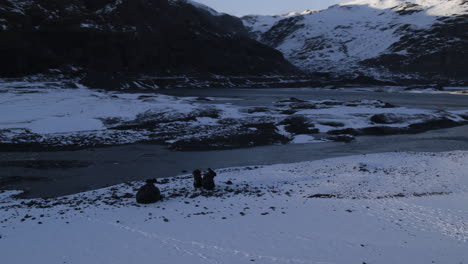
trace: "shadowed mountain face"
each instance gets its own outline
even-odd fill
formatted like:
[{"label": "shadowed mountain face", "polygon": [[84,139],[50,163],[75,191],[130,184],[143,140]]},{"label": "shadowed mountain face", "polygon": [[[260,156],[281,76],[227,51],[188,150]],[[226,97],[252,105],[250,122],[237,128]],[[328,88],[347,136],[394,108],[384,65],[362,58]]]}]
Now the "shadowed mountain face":
[{"label": "shadowed mountain face", "polygon": [[388,53],[382,54],[380,56],[361,62],[365,65],[373,67],[384,67],[396,72],[413,72],[424,73],[438,77],[442,77],[468,80],[468,15],[458,17],[441,19],[440,22],[425,30],[409,30],[402,36],[400,40],[391,46]]},{"label": "shadowed mountain face", "polygon": [[165,75],[210,73],[232,75],[256,75],[280,73],[290,73],[296,71],[283,57],[280,52],[247,37],[247,33],[240,19],[211,10],[186,1],[148,0],[0,0],[0,58],[0,75],[11,76],[43,72],[52,69],[79,69],[85,72],[111,73],[115,72],[136,73],[147,73]]},{"label": "shadowed mountain face", "polygon": [[247,16],[242,18],[245,26],[249,29],[251,37],[280,50],[291,62],[305,71],[342,73],[349,72],[363,72],[372,76],[390,77],[411,75],[430,78],[468,80],[468,0],[413,0],[408,2],[399,0],[356,0],[351,2],[333,6],[325,10],[290,14],[282,16]]}]

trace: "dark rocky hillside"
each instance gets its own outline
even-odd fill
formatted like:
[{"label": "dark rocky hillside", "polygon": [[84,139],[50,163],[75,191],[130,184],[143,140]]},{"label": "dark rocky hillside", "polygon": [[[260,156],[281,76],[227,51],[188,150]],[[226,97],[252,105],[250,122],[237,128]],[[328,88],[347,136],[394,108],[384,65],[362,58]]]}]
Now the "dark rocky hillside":
[{"label": "dark rocky hillside", "polygon": [[284,59],[282,54],[276,50],[247,37],[247,33],[240,19],[201,8],[186,1],[150,0],[0,0],[0,76],[17,76],[45,72],[55,69],[65,72],[116,73],[146,73],[162,75],[195,74],[254,75],[291,73],[297,70]]},{"label": "dark rocky hillside", "polygon": [[[388,53],[375,58],[363,61],[363,65],[368,65],[374,67],[381,67],[383,66],[396,72],[417,72],[439,77],[444,77],[468,80],[468,14],[463,16],[441,19],[441,23],[434,24],[434,26],[426,30],[408,30],[399,41],[391,46]],[[406,50],[406,54],[400,55],[398,54]]]}]

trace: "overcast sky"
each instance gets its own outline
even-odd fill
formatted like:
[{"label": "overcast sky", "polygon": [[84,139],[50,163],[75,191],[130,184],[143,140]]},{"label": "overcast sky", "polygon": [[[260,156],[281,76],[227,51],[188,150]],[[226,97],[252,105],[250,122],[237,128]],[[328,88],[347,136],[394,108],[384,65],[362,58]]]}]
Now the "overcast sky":
[{"label": "overcast sky", "polygon": [[298,11],[309,9],[324,9],[331,5],[345,1],[335,0],[194,0],[196,1],[212,7],[218,11],[240,16],[240,15],[255,14],[263,14],[267,15],[289,13],[287,12]]}]

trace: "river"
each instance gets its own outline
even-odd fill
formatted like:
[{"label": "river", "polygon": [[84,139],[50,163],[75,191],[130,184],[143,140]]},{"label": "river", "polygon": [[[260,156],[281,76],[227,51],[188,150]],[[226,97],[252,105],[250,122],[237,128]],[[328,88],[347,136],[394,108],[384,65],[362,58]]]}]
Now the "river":
[{"label": "river", "polygon": [[[363,136],[351,143],[327,142],[320,143],[276,145],[242,149],[214,151],[180,152],[172,151],[163,146],[138,144],[103,148],[97,148],[74,151],[48,152],[0,152],[0,162],[16,160],[51,160],[82,161],[90,164],[84,167],[56,168],[30,168],[6,166],[0,167],[0,178],[15,177],[25,178],[7,185],[8,189],[21,189],[26,191],[25,197],[53,197],[96,189],[129,181],[166,177],[192,172],[194,168],[205,167],[220,168],[297,162],[361,154],[398,151],[413,151],[434,152],[460,150],[468,150],[468,126],[435,130],[420,134],[383,136]],[[339,90],[293,89],[212,89],[194,90],[163,91],[166,95],[186,96],[226,97],[225,103],[253,106],[260,106],[289,97],[295,97],[308,100],[334,99],[339,100],[353,100],[368,99],[385,101],[396,105],[440,110],[468,109],[468,96],[447,94],[385,93]],[[217,179],[222,181],[222,174]]]}]

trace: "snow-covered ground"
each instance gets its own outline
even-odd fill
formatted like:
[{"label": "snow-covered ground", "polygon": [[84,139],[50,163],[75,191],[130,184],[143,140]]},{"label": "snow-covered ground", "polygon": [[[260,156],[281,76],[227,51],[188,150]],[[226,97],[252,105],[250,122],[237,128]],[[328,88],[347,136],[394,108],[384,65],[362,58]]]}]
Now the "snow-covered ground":
[{"label": "snow-covered ground", "polygon": [[74,132],[97,130],[102,130],[106,128],[100,119],[113,118],[120,118],[124,120],[132,120],[139,114],[148,111],[158,111],[162,113],[176,113],[187,114],[195,110],[196,106],[169,96],[159,95],[154,97],[146,94],[116,93],[93,90],[80,86],[80,88],[72,88],[60,85],[52,88],[49,84],[40,82],[36,83],[23,82],[17,83],[6,82],[8,83],[0,83],[1,100],[0,107],[0,112],[9,114],[1,115],[0,128],[5,129],[25,128],[40,134]]},{"label": "snow-covered ground", "polygon": [[218,169],[217,188],[213,193],[202,193],[193,190],[191,176],[185,175],[161,181],[160,188],[166,199],[156,204],[140,206],[135,203],[133,195],[142,182],[123,184],[99,190],[54,199],[18,200],[9,197],[16,192],[3,192],[0,196],[0,247],[2,263],[16,264],[31,263],[213,263],[461,263],[468,263],[468,211],[466,206],[468,198],[468,152],[457,151],[444,153],[388,153],[356,156],[301,163],[258,167]]},{"label": "snow-covered ground", "polygon": [[[413,125],[435,120],[448,119],[461,125],[467,122],[468,110],[459,110],[455,112],[400,107],[375,100],[341,101],[335,100],[303,100],[299,98],[282,98],[285,100],[273,101],[268,105],[248,105],[237,103],[243,98],[230,98],[212,97],[206,98],[170,96],[157,93],[128,93],[93,90],[77,84],[57,81],[53,82],[0,80],[0,112],[5,114],[0,115],[0,143],[15,144],[40,144],[50,146],[83,146],[112,145],[150,141],[162,144],[168,144],[175,149],[198,148],[230,148],[290,142],[294,143],[317,142],[331,139],[327,134],[351,134],[335,130],[360,129],[383,126],[393,129],[405,129]],[[375,115],[393,115],[391,122],[376,123]],[[238,145],[231,142],[244,142]],[[241,134],[242,139],[237,138]]]}]

